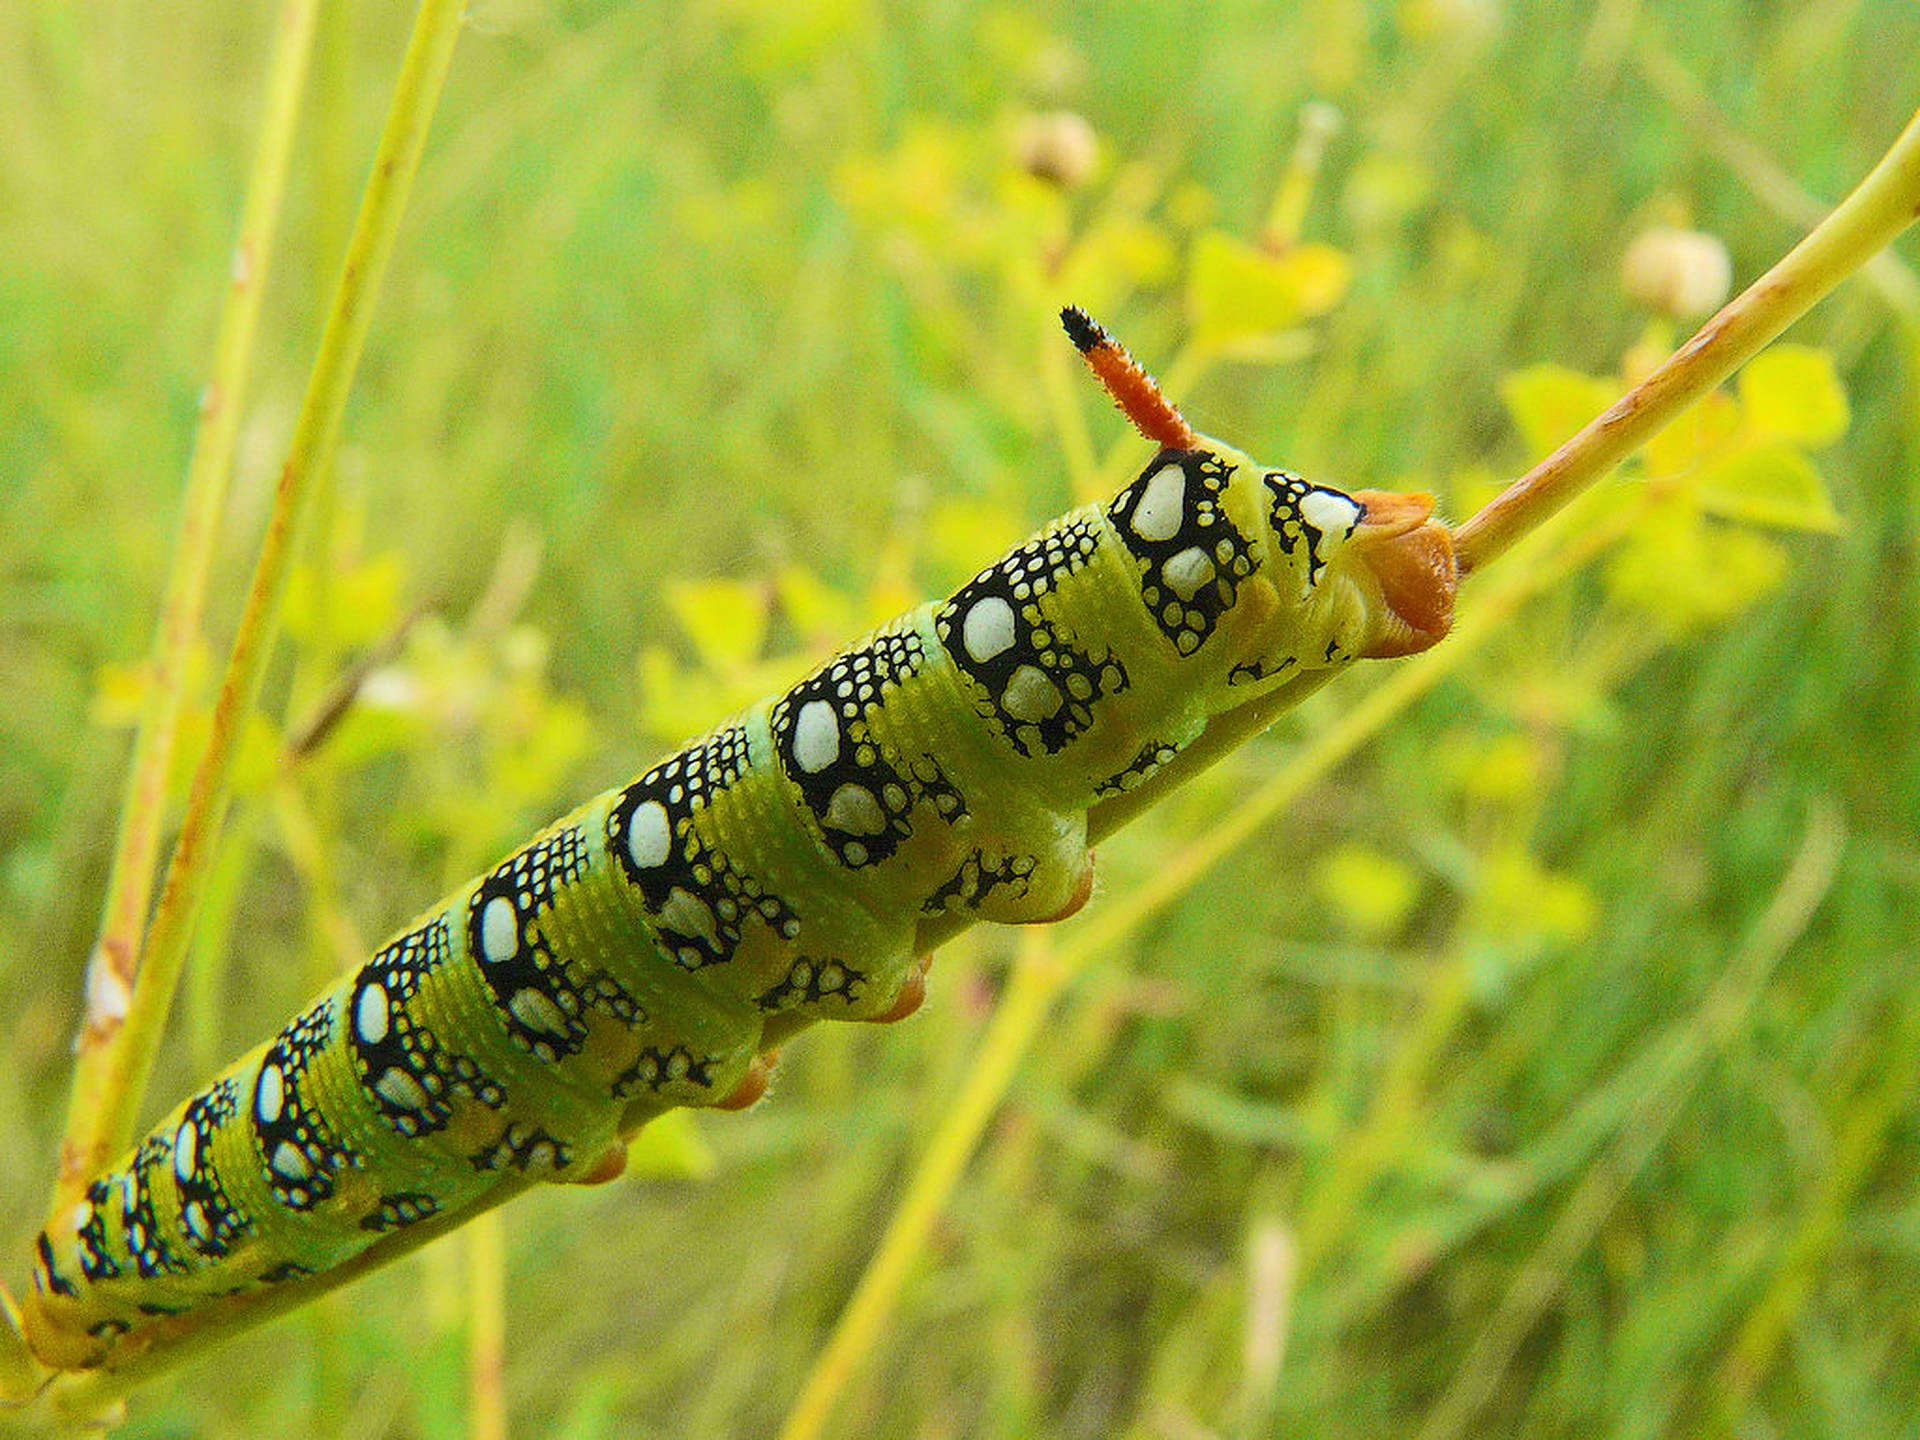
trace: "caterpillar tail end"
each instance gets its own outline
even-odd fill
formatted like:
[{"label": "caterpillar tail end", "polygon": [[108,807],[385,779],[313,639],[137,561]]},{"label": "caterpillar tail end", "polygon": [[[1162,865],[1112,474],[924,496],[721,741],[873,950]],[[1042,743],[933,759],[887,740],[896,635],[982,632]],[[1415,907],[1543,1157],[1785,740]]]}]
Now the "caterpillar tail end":
[{"label": "caterpillar tail end", "polygon": [[1430,495],[1359,490],[1352,495],[1367,511],[1353,540],[1363,546],[1362,556],[1382,596],[1381,622],[1370,645],[1362,652],[1365,658],[1395,658],[1419,653],[1439,643],[1451,630],[1459,573],[1451,531],[1433,518],[1434,500]]}]

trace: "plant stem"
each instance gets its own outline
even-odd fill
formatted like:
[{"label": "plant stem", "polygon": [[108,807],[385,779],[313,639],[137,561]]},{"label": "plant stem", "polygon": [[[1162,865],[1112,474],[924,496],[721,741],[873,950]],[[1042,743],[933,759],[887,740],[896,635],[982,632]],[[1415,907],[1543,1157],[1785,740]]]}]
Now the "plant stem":
[{"label": "plant stem", "polygon": [[285,0],[269,67],[264,112],[218,326],[210,372],[202,396],[171,569],[154,636],[148,681],[131,760],[100,930],[92,955],[66,1126],[51,1209],[59,1214],[77,1200],[89,1177],[109,1161],[119,1142],[109,1125],[111,1087],[123,1083],[119,1043],[135,986],[166,808],[166,788],[193,649],[200,635],[218,520],[224,508],[245,383],[279,220],[312,44],[318,0]]},{"label": "plant stem", "polygon": [[[941,1118],[864,1274],[790,1410],[778,1440],[815,1440],[861,1360],[874,1352],[914,1260],[924,1253],[933,1227],[1058,996],[1088,962],[1126,941],[1150,918],[1192,888],[1216,865],[1255,838],[1296,798],[1478,651],[1524,601],[1592,560],[1628,531],[1642,507],[1626,507],[1608,525],[1582,527],[1550,557],[1502,578],[1463,616],[1450,643],[1409,660],[1390,672],[1331,728],[1308,741],[1283,768],[1143,883],[1107,902],[1075,926],[1058,945],[1040,942],[1044,929],[1023,945],[1007,991],[988,1026],[964,1084]],[[1244,717],[1237,722],[1262,726],[1273,718]]]},{"label": "plant stem", "polygon": [[212,851],[229,803],[231,774],[245,724],[255,707],[265,665],[273,647],[295,542],[315,476],[329,461],[382,280],[460,28],[464,0],[424,0],[421,5],[290,445],[212,721],[207,750],[196,772],[181,827],[137,970],[123,1026],[95,1046],[76,1088],[73,1129],[63,1154],[63,1187],[72,1192],[128,1144],[188,946]]},{"label": "plant stem", "polygon": [[[1089,959],[1114,947],[1228,854],[1253,840],[1294,798],[1473,654],[1521,603],[1606,547],[1642,507],[1629,507],[1615,525],[1554,528],[1558,550],[1478,594],[1449,644],[1402,664],[1164,871],[1102,909],[1057,946],[1040,931],[1027,939],[1005,1003],[997,1011],[968,1082],[943,1119],[856,1295],[788,1417],[783,1440],[817,1436],[848,1377],[873,1346],[908,1271],[1059,993]],[[207,842],[219,827],[237,724],[252,708],[308,476],[327,459],[406,191],[458,28],[459,4],[425,0],[324,338],[215,719],[215,741],[196,783],[133,1001],[143,1049],[122,1064],[113,1100],[129,1113],[150,1063],[161,1013],[184,950]],[[1871,176],[1802,244],[1644,383],[1457,532],[1464,570],[1480,568],[1548,520],[1664,424],[1764,345],[1913,219],[1920,202],[1920,116]],[[504,1183],[469,1207],[415,1227],[309,1282],[295,1282],[266,1297],[216,1301],[120,1370],[79,1375],[61,1386],[69,1398],[107,1399],[223,1336],[305,1302],[421,1245],[527,1187],[518,1180]],[[1202,739],[1132,794],[1094,808],[1089,829],[1102,836],[1259,730],[1311,688],[1302,683],[1216,718]],[[931,947],[964,926],[944,919],[923,929],[920,940]],[[130,1113],[118,1114],[115,1133],[130,1133]],[[130,1021],[120,1048],[132,1050]]]},{"label": "plant stem", "polygon": [[1500,555],[1519,538],[1613,469],[1701,396],[1716,387],[1920,216],[1920,112],[1916,112],[1888,152],[1853,192],[1792,251],[1705,324],[1698,333],[1639,384],[1455,531],[1456,550],[1463,576]]},{"label": "plant stem", "polygon": [[1800,936],[1833,884],[1845,838],[1844,822],[1836,810],[1815,805],[1809,814],[1799,849],[1765,911],[1682,1032],[1662,1074],[1636,1102],[1607,1153],[1591,1165],[1557,1217],[1545,1240],[1516,1275],[1491,1321],[1480,1330],[1467,1357],[1418,1432],[1418,1440],[1450,1440],[1470,1429],[1515,1355],[1560,1290],[1574,1261],[1592,1245],[1601,1226],[1669,1133],[1707,1060],[1731,1041],[1745,1025],[1780,959]]},{"label": "plant stem", "polygon": [[[1498,557],[1614,469],[1655,434],[1730,375],[1920,216],[1920,111],[1916,113],[1893,146],[1855,190],[1789,254],[1727,306],[1661,366],[1453,533],[1462,578]],[[1096,840],[1126,824],[1263,729],[1325,680],[1309,676],[1212,719],[1201,736],[1133,790],[1092,807],[1089,817],[1089,838]]]}]

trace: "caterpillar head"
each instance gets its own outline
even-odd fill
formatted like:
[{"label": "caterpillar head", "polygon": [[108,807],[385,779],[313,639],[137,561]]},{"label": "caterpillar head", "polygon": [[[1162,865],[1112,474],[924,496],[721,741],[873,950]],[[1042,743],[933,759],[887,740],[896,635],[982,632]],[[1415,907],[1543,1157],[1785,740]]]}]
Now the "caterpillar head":
[{"label": "caterpillar head", "polygon": [[1269,471],[1264,476],[1273,546],[1290,565],[1300,585],[1299,604],[1327,610],[1330,631],[1343,657],[1384,658],[1416,654],[1439,642],[1451,628],[1457,572],[1450,530],[1433,519],[1434,502],[1430,495],[1364,490],[1351,493],[1307,482],[1285,471]]},{"label": "caterpillar head", "polygon": [[[1294,569],[1299,593],[1279,596],[1283,608],[1324,612],[1316,630],[1331,639],[1323,661],[1404,656],[1428,649],[1449,633],[1458,574],[1450,530],[1432,518],[1432,496],[1373,491],[1348,492],[1306,481],[1285,471],[1264,470],[1273,551]],[[1209,454],[1227,469],[1263,470],[1238,452],[1198,435],[1148,374],[1096,321],[1075,306],[1061,312],[1067,333],[1114,400],[1143,436],[1169,451]],[[1280,634],[1298,633],[1299,626],[1282,622]],[[1262,657],[1277,665],[1282,655]]]}]

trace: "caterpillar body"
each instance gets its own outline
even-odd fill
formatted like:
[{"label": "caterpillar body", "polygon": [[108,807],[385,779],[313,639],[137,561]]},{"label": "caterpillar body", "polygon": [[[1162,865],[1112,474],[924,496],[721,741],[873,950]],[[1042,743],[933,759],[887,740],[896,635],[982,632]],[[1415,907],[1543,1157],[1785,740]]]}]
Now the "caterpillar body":
[{"label": "caterpillar body", "polygon": [[43,1360],[72,1369],[136,1354],[169,1319],[213,1297],[253,1293],[344,1264],[388,1233],[469,1205],[508,1175],[587,1183],[619,1173],[625,1133],[671,1106],[741,1106],[765,1089],[764,1031],[772,1019],[897,1019],[923,994],[915,930],[935,915],[1021,924],[1070,914],[1090,893],[1087,810],[1166,765],[1217,714],[1304,675],[1433,645],[1450,625],[1455,572],[1449,532],[1432,519],[1430,499],[1317,486],[1194,433],[1125,352],[1082,313],[1064,313],[1074,342],[1158,452],[1114,499],[1066,513],[952,594],[887,623],[780,696],[751,708],[623,786],[587,802],[414,923],[160,1123],[38,1240],[27,1328]]}]

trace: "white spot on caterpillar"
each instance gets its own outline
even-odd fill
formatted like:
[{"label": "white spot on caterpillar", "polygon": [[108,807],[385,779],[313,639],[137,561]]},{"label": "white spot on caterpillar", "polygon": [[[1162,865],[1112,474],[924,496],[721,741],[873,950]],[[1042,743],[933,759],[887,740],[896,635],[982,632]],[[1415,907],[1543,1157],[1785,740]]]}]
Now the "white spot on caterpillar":
[{"label": "white spot on caterpillar", "polygon": [[410,1074],[397,1068],[389,1068],[382,1074],[373,1087],[377,1094],[392,1104],[410,1110],[424,1110],[430,1102],[428,1094]]},{"label": "white spot on caterpillar", "polygon": [[1331,555],[1333,547],[1344,541],[1364,514],[1364,508],[1349,496],[1322,488],[1309,489],[1299,502],[1302,520],[1323,536],[1323,544],[1318,549],[1319,558],[1325,560]]},{"label": "white spot on caterpillar", "polygon": [[1000,701],[1008,714],[1018,721],[1033,723],[1045,720],[1057,712],[1064,701],[1058,687],[1037,667],[1023,664],[1011,676]]},{"label": "white spot on caterpillar", "polygon": [[1163,542],[1172,538],[1179,532],[1183,519],[1186,476],[1180,465],[1170,464],[1160,470],[1147,482],[1131,518],[1131,528],[1141,539],[1152,542]]},{"label": "white spot on caterpillar", "polygon": [[839,786],[831,798],[825,818],[825,825],[853,834],[875,835],[885,831],[887,824],[886,816],[870,789],[850,783]]},{"label": "white spot on caterpillar", "polygon": [[567,1031],[566,1018],[549,997],[542,992],[531,988],[523,988],[515,991],[508,1004],[509,1011],[527,1028],[565,1037]]},{"label": "white spot on caterpillar", "polygon": [[312,1175],[312,1169],[304,1153],[288,1141],[283,1140],[276,1146],[270,1163],[273,1170],[285,1178],[296,1181],[304,1181]]},{"label": "white spot on caterpillar", "polygon": [[793,740],[795,761],[803,771],[809,774],[817,773],[833,763],[838,756],[840,744],[839,727],[833,708],[827,701],[815,699],[803,705],[796,716]]},{"label": "white spot on caterpillar", "polygon": [[1183,601],[1191,602],[1197,592],[1215,577],[1216,569],[1214,563],[1202,549],[1196,546],[1187,548],[1167,560],[1161,568],[1166,583]]},{"label": "white spot on caterpillar", "polygon": [[206,1214],[203,1204],[196,1200],[188,1204],[183,1213],[185,1228],[195,1238],[203,1241],[208,1238],[208,1228]]},{"label": "white spot on caterpillar", "polygon": [[496,896],[487,902],[482,914],[481,937],[482,959],[492,963],[500,963],[511,959],[517,950],[519,942],[519,929],[517,915],[511,900],[504,896]]},{"label": "white spot on caterpillar", "polygon": [[671,835],[669,817],[665,807],[655,800],[649,800],[635,808],[629,824],[627,842],[629,856],[637,869],[653,869],[664,863],[671,855]]},{"label": "white spot on caterpillar", "polygon": [[710,941],[716,940],[716,923],[711,909],[705,901],[681,887],[674,887],[661,908],[660,920],[665,927],[679,934],[700,936]]},{"label": "white spot on caterpillar", "polygon": [[183,1182],[190,1180],[196,1168],[198,1145],[198,1130],[191,1122],[183,1122],[177,1130],[173,1148],[173,1166],[176,1177]]},{"label": "white spot on caterpillar", "polygon": [[366,1044],[379,1044],[386,1036],[389,1030],[390,1014],[387,990],[378,981],[364,985],[357,998],[355,1008],[355,1027],[359,1038]]},{"label": "white spot on caterpillar", "polygon": [[1005,599],[997,596],[989,596],[979,600],[969,608],[963,624],[963,643],[970,657],[977,663],[987,662],[1011,647],[1015,640],[1015,617],[1011,606]]},{"label": "white spot on caterpillar", "polygon": [[257,1081],[255,1106],[258,1119],[265,1124],[275,1123],[281,1117],[285,1096],[285,1078],[278,1064],[269,1064],[262,1067]]},{"label": "white spot on caterpillar", "polygon": [[83,1229],[91,1220],[93,1216],[93,1205],[87,1200],[83,1199],[76,1203],[69,1222],[73,1230],[77,1232]]}]

